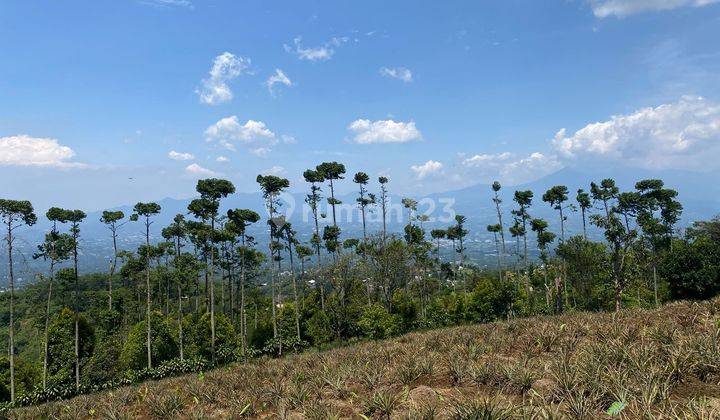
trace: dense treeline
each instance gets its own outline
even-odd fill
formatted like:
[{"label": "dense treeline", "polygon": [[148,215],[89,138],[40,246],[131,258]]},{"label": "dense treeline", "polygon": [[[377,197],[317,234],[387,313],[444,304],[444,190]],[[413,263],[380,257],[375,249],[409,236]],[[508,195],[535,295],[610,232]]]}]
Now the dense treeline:
[{"label": "dense treeline", "polygon": [[[675,192],[656,179],[638,181],[633,191],[621,191],[610,178],[573,195],[562,185],[552,187],[537,200],[533,191],[516,191],[511,205],[500,200],[501,184],[494,183],[490,192],[498,223],[486,227],[494,235],[498,265],[491,270],[478,267],[466,258],[467,218],[459,214],[448,227],[426,231],[427,216],[417,215],[417,202],[409,197],[401,201],[408,214],[403,234],[389,233],[386,227],[389,179],[379,176],[378,194],[369,192],[370,176],[360,171],[351,180],[358,185],[357,203],[363,222],[362,238],[344,237],[337,221],[335,187],[345,176],[345,165],[329,161],[303,173],[310,189],[305,200],[311,210],[312,239],[301,244],[292,225],[283,216],[280,194],[289,187],[289,180],[269,174],[256,177],[267,207],[267,221],[250,209],[233,209],[221,214],[221,201],[236,191],[232,183],[221,179],[198,180],[198,197],[168,226],[155,226],[154,217],[162,211],[158,203],[137,203],[131,216],[119,211],[104,211],[101,221],[107,225],[114,252],[107,272],[82,275],[77,271],[82,248],[83,211],[52,208],[44,215],[52,225],[33,257],[47,262],[47,272],[38,275],[38,281],[20,290],[14,290],[13,246],[21,227],[36,223],[38,216],[28,201],[0,200],[0,209],[8,258],[9,288],[2,296],[2,324],[7,332],[9,352],[4,361],[0,397],[7,401],[35,402],[142,379],[195,370],[265,354],[276,355],[358,338],[383,338],[416,329],[575,310],[618,310],[624,306],[653,306],[670,299],[703,299],[717,294],[720,283],[720,219],[696,223],[680,236],[677,225],[682,209]],[[118,249],[118,239],[127,223],[141,223],[145,243],[135,250]],[[548,221],[532,216],[534,206],[550,206],[557,211],[560,231],[551,233]],[[268,249],[260,249],[247,227],[267,222]],[[369,211],[378,211],[383,221],[381,232],[369,231],[365,222]],[[564,226],[569,217],[582,218],[583,234],[569,236]],[[604,235],[603,241],[589,240],[588,231],[594,227]],[[530,260],[527,250],[533,246],[541,252],[539,260]],[[443,261],[439,250],[450,246],[452,258]],[[324,199],[330,206],[331,216],[319,212]]]}]

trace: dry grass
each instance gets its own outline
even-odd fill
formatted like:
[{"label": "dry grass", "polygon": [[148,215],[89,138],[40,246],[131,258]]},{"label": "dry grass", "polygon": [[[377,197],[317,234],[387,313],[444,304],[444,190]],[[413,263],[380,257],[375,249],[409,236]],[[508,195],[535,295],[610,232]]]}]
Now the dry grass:
[{"label": "dry grass", "polygon": [[703,419],[720,418],[720,299],[701,303],[673,303],[654,311],[630,310],[617,314],[572,314],[556,317],[539,317],[492,324],[451,328],[407,335],[387,341],[371,342],[325,352],[294,355],[280,359],[263,358],[246,365],[235,365],[205,373],[147,383],[103,393],[17,410],[9,414],[13,418],[217,418],[268,417],[308,419],[361,418],[429,419],[436,418],[479,419],[509,419],[604,418],[612,403],[624,403],[620,418]]}]

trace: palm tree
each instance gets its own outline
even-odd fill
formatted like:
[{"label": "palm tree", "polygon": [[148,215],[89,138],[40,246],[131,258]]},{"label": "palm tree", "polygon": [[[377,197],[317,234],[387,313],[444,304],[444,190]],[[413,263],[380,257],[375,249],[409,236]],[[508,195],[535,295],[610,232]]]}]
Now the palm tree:
[{"label": "palm tree", "polygon": [[269,245],[271,258],[270,257],[271,278],[272,312],[273,336],[278,342],[279,354],[282,354],[282,342],[277,325],[276,306],[276,294],[275,275],[273,272],[273,266],[272,261],[276,251],[278,252],[278,263],[280,257],[279,252],[278,233],[277,231],[279,220],[276,224],[275,215],[276,210],[279,205],[278,197],[283,190],[289,187],[289,180],[272,175],[263,176],[259,174],[256,179],[262,190],[269,216],[268,223],[270,227],[270,241]]},{"label": "palm tree", "polygon": [[580,209],[581,213],[583,229],[583,237],[587,240],[586,218],[587,212],[592,206],[589,194],[582,189],[577,190],[576,200]]},{"label": "palm tree", "polygon": [[134,212],[129,219],[132,221],[138,221],[140,217],[144,218],[145,232],[145,237],[146,265],[145,269],[146,279],[146,336],[147,366],[150,370],[152,366],[151,333],[151,295],[150,272],[151,262],[150,229],[152,222],[150,218],[160,213],[161,207],[159,204],[152,202],[147,203],[139,202],[134,206]]},{"label": "palm tree", "polygon": [[15,352],[14,345],[14,282],[13,259],[14,230],[23,225],[30,226],[34,224],[37,220],[32,204],[28,201],[23,201],[0,199],[0,217],[6,228],[6,233],[5,240],[7,245],[8,255],[8,275],[10,291],[10,315],[8,331],[9,331],[9,355],[11,395],[11,402],[15,402],[15,390],[14,359]]},{"label": "palm tree", "polygon": [[79,283],[78,260],[78,246],[80,230],[80,223],[86,218],[86,214],[80,210],[73,210],[67,212],[65,216],[66,220],[71,224],[70,230],[72,238],[74,271],[74,298],[75,314],[74,318],[75,348],[75,369],[76,391],[79,391],[80,383],[80,366],[79,329]]},{"label": "palm tree", "polygon": [[122,227],[126,222],[119,223],[125,216],[122,211],[104,211],[100,221],[105,224],[111,232],[113,247],[113,257],[108,278],[108,309],[112,312],[112,300],[113,296],[112,283],[113,278],[117,265],[118,254],[117,241],[117,232],[118,228]]}]

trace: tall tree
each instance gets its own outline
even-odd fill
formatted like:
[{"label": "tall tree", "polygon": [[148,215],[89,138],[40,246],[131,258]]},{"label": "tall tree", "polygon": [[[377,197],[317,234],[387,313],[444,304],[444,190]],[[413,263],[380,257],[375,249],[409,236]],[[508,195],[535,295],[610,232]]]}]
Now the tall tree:
[{"label": "tall tree", "polygon": [[63,261],[69,259],[72,248],[72,238],[69,234],[59,232],[57,224],[66,222],[67,210],[56,207],[52,207],[46,212],[46,216],[52,224],[51,231],[45,236],[45,240],[42,244],[38,246],[38,251],[32,258],[42,258],[50,261],[48,285],[46,301],[43,359],[43,374],[42,381],[44,391],[47,387],[47,378],[49,353],[48,349],[51,302],[53,294],[53,285],[55,278],[55,269],[58,264]]},{"label": "tall tree", "polygon": [[637,232],[629,229],[629,223],[624,224],[618,216],[618,206],[612,204],[618,202],[619,189],[613,179],[603,179],[600,184],[591,183],[591,193],[593,200],[601,202],[604,209],[605,215],[596,214],[591,216],[591,223],[604,230],[604,235],[611,247],[611,266],[615,297],[615,310],[620,311],[622,304],[622,295],[627,283],[625,274],[628,263],[627,252],[634,243]]},{"label": "tall tree", "polygon": [[[321,185],[324,180],[324,176],[317,170],[308,169],[303,174],[305,181],[311,184],[310,193],[306,196],[305,201],[309,206],[313,215],[314,227],[314,231],[311,242],[315,249],[317,261],[316,260],[318,274],[321,270],[321,251],[322,239],[320,235],[319,224],[319,205],[322,198],[321,194],[322,190]],[[316,285],[320,289],[321,309],[325,311],[324,290],[324,285],[322,280],[318,277]]]},{"label": "tall tree", "polygon": [[86,218],[86,214],[80,210],[72,210],[67,212],[65,218],[70,224],[70,233],[72,237],[74,273],[74,305],[75,309],[74,320],[75,360],[75,379],[76,391],[78,391],[80,386],[80,360],[79,323],[80,312],[79,303],[79,281],[78,258],[78,249],[80,229],[80,223]]},{"label": "tall tree", "polygon": [[187,258],[183,259],[181,251],[183,245],[182,242],[187,238],[187,230],[184,215],[177,214],[170,225],[163,229],[161,233],[164,239],[172,241],[174,252],[173,264],[174,268],[174,276],[177,293],[178,317],[178,339],[180,359],[184,360],[183,314],[182,300],[183,298],[183,288],[187,271],[192,265],[185,262]]},{"label": "tall tree", "polygon": [[487,225],[487,231],[493,233],[497,256],[498,272],[499,278],[502,282],[502,274],[501,251],[501,247],[500,247],[498,234],[503,230],[501,226],[498,222],[498,224]]},{"label": "tall tree", "polygon": [[[537,238],[537,245],[540,252],[540,258],[544,265],[543,269],[544,281],[546,289],[546,302],[548,307],[550,307],[550,286],[548,282],[547,275],[549,268],[548,252],[547,249],[549,244],[553,242],[556,236],[554,233],[547,231],[548,224],[545,220],[538,218],[531,219],[531,227],[532,231],[536,232]],[[562,301],[561,286],[559,281],[556,281],[555,288],[556,306],[555,310],[559,313],[562,312]]]},{"label": "tall tree", "polygon": [[280,203],[278,198],[282,191],[289,187],[289,180],[272,175],[258,175],[256,179],[262,191],[269,217],[268,223],[270,228],[270,241],[269,245],[271,258],[270,258],[272,309],[273,336],[278,342],[278,349],[280,354],[282,354],[282,338],[279,334],[277,322],[276,305],[276,288],[275,275],[272,262],[276,252],[278,253],[277,257],[279,262],[279,253],[280,247],[278,241],[278,235],[277,228],[280,222],[276,220],[275,213]]},{"label": "tall tree", "polygon": [[533,192],[529,190],[523,191],[515,191],[514,196],[514,201],[518,204],[519,208],[511,212],[519,219],[519,225],[523,228],[519,232],[519,236],[522,236],[524,247],[524,268],[527,269],[528,263],[527,229],[527,224],[531,217],[527,209],[532,205]]},{"label": "tall tree", "polygon": [[111,262],[108,280],[108,309],[112,312],[113,290],[113,278],[117,265],[118,256],[117,237],[117,232],[119,228],[123,226],[126,222],[120,222],[125,216],[123,212],[118,210],[119,211],[104,211],[100,220],[102,223],[106,224],[111,233],[113,248],[113,258]]},{"label": "tall tree", "polygon": [[[456,215],[455,218],[456,224],[448,230],[448,237],[453,239],[454,244],[456,240],[458,244],[454,251],[460,256],[460,264],[459,268],[464,271],[465,249],[464,238],[469,232],[465,229],[466,217],[462,215]],[[465,276],[463,273],[463,292],[467,293],[467,288]]]},{"label": "tall tree", "polygon": [[317,172],[323,175],[325,180],[329,181],[330,191],[330,196],[328,199],[328,203],[332,206],[333,226],[337,227],[336,210],[336,205],[342,204],[342,201],[336,199],[334,193],[334,182],[345,178],[343,176],[346,172],[345,166],[343,164],[336,162],[324,162],[316,167]]},{"label": "tall tree", "polygon": [[637,215],[637,222],[648,241],[652,252],[651,261],[655,305],[659,305],[657,268],[659,253],[670,248],[672,227],[680,217],[682,210],[682,205],[675,199],[678,194],[675,190],[664,188],[664,181],[657,179],[646,179],[636,183],[635,187],[639,196]]},{"label": "tall tree", "polygon": [[227,214],[228,218],[234,225],[241,240],[240,258],[241,270],[241,274],[239,282],[240,295],[240,314],[241,336],[241,347],[245,358],[247,350],[247,331],[245,294],[246,274],[246,257],[249,245],[254,244],[254,237],[247,235],[247,229],[250,225],[259,221],[261,217],[255,212],[248,209],[237,209],[233,210],[228,210]]},{"label": "tall tree", "polygon": [[377,179],[380,184],[380,199],[381,211],[383,227],[383,232],[382,237],[383,245],[386,241],[387,235],[387,207],[389,203],[388,188],[387,190],[386,184],[388,184],[389,180],[386,176],[381,176]]},{"label": "tall tree", "polygon": [[369,176],[363,172],[359,172],[354,175],[353,182],[359,185],[359,194],[356,200],[361,211],[361,215],[363,228],[363,244],[367,245],[366,213],[366,208],[375,203],[375,195],[367,192],[366,186],[369,180]]},{"label": "tall tree", "polygon": [[592,207],[591,199],[589,194],[582,189],[577,190],[576,200],[580,209],[581,213],[583,230],[583,237],[587,240],[586,218],[588,210]]},{"label": "tall tree", "polygon": [[294,266],[293,251],[297,242],[296,233],[292,228],[291,222],[285,222],[281,228],[282,233],[286,241],[286,246],[290,262],[290,268],[293,292],[295,317],[296,337],[298,342],[301,342],[300,329],[300,323],[299,300],[297,286],[296,275]]},{"label": "tall tree", "polygon": [[556,185],[547,190],[542,196],[542,200],[550,204],[552,208],[559,211],[561,232],[561,241],[565,241],[565,225],[566,217],[564,214],[564,208],[565,210],[564,202],[568,200],[568,188],[563,185]]},{"label": "tall tree", "polygon": [[134,206],[134,212],[131,216],[130,221],[138,221],[142,216],[145,227],[145,239],[146,265],[145,269],[146,287],[146,339],[147,367],[152,369],[152,361],[151,338],[152,333],[151,322],[151,288],[150,277],[151,257],[150,234],[150,227],[152,224],[151,217],[160,213],[161,207],[159,204],[152,202],[147,203],[139,202]]},{"label": "tall tree", "polygon": [[14,281],[13,260],[14,230],[21,226],[30,226],[35,224],[37,220],[32,204],[28,201],[23,201],[0,199],[0,216],[6,229],[5,239],[8,252],[8,276],[10,291],[10,316],[8,329],[9,337],[9,356],[10,372],[11,402],[15,402],[15,367],[14,358],[15,354],[14,331]]},{"label": "tall tree", "polygon": [[411,227],[415,219],[414,215],[417,209],[418,202],[411,198],[403,198],[401,201],[402,206],[407,209],[408,213],[408,223]]},{"label": "tall tree", "polygon": [[212,361],[215,362],[215,298],[214,294],[215,274],[215,248],[214,243],[217,238],[216,227],[216,223],[220,204],[220,200],[235,192],[235,187],[229,180],[215,178],[197,180],[196,191],[200,194],[200,198],[192,201],[190,205],[189,209],[194,215],[210,222],[211,239],[209,272],[210,280],[210,305],[211,347]]},{"label": "tall tree", "polygon": [[492,185],[492,188],[494,195],[492,200],[495,205],[498,220],[498,224],[499,228],[498,232],[500,236],[501,249],[502,253],[500,254],[502,263],[501,272],[504,268],[505,264],[505,256],[507,255],[505,242],[504,229],[501,207],[502,200],[499,195],[499,191],[502,189],[500,182],[494,181]]}]

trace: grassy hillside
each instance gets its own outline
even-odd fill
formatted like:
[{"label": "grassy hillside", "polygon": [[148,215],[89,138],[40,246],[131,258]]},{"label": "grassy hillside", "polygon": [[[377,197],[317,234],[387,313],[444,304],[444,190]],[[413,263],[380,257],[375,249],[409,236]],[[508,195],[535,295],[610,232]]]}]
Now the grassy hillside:
[{"label": "grassy hillside", "polygon": [[334,418],[510,418],[601,418],[614,409],[624,418],[716,418],[720,413],[720,299],[705,302],[669,304],[657,310],[627,310],[617,314],[571,314],[554,317],[537,317],[506,322],[450,328],[410,334],[391,340],[364,343],[328,351],[294,355],[280,359],[265,358],[246,365],[235,365],[202,374],[170,379],[10,412],[12,418],[178,418],[213,418],[266,417],[323,419]]}]

